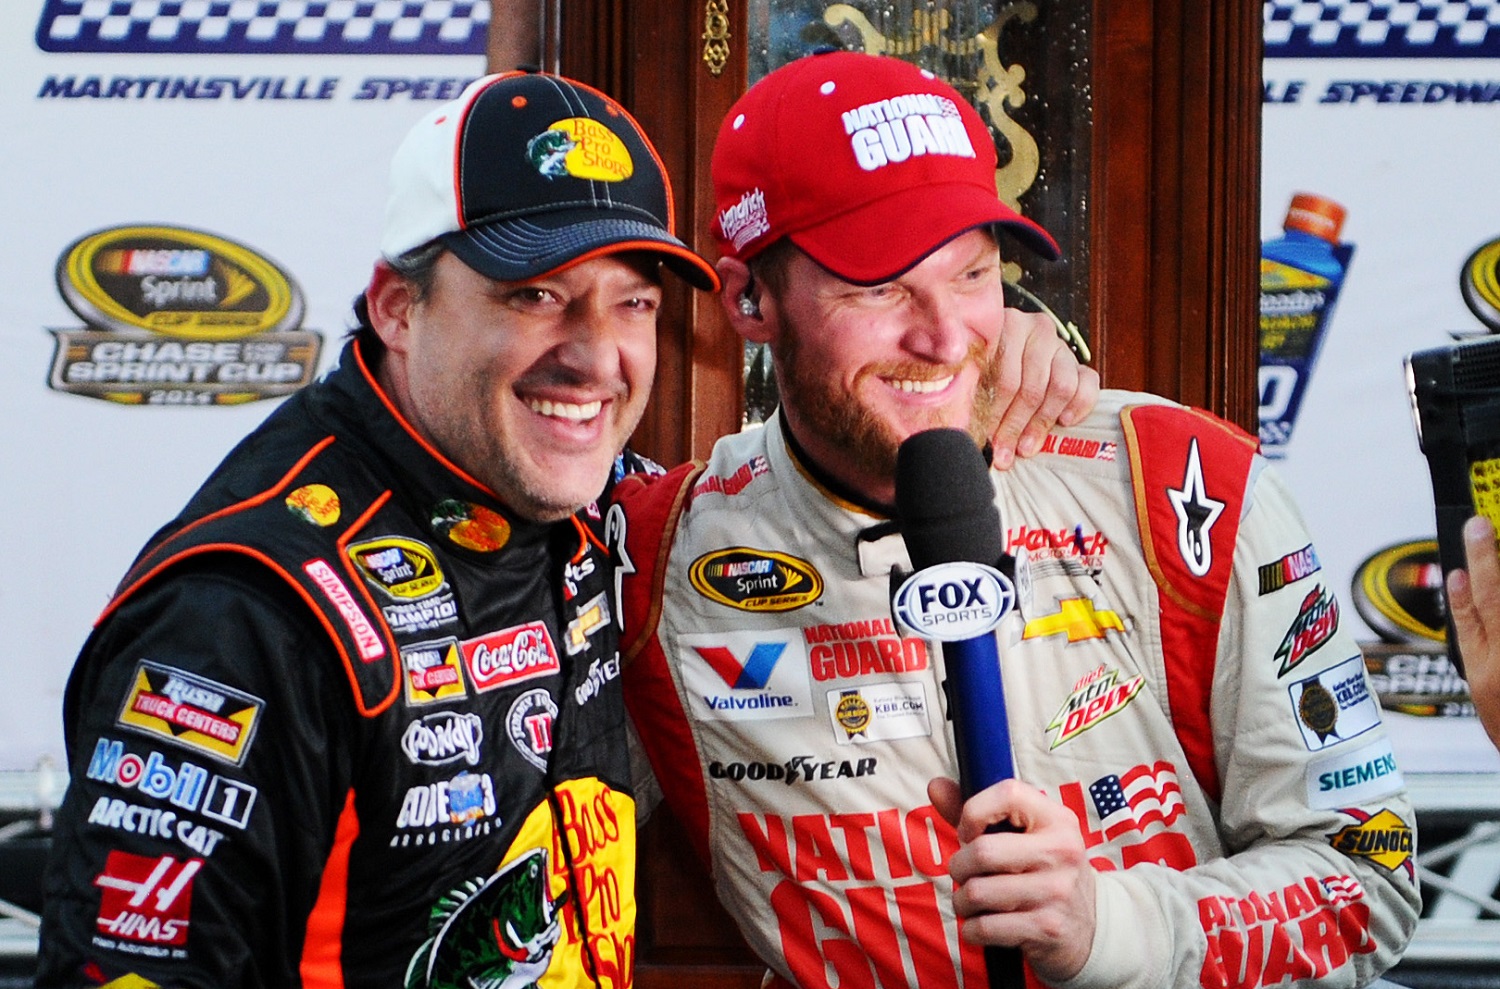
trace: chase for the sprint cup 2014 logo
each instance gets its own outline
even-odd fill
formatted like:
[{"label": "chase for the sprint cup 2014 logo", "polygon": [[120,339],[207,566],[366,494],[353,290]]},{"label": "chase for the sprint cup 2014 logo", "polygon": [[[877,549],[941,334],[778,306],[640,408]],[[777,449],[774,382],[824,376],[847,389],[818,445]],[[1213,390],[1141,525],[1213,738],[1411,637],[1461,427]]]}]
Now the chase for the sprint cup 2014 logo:
[{"label": "chase for the sprint cup 2014 logo", "polygon": [[48,384],[55,390],[128,405],[232,405],[288,395],[311,381],[318,363],[321,335],[298,329],[304,311],[301,290],[279,266],[251,248],[214,234],[168,225],[134,225],[109,228],[84,236],[65,249],[55,271],[61,298],[87,327],[51,330],[57,343]]},{"label": "chase for the sprint cup 2014 logo", "polygon": [[1012,581],[995,568],[981,564],[957,561],[940,564],[922,569],[907,579],[897,591],[894,602],[894,613],[898,622],[914,633],[945,641],[961,641],[978,637],[994,630],[1016,604],[1016,592]]}]

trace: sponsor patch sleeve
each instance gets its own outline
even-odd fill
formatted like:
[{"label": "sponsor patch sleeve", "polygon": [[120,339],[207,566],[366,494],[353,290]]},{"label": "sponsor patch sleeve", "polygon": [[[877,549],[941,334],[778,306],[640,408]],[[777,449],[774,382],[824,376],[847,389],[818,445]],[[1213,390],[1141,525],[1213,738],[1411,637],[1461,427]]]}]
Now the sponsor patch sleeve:
[{"label": "sponsor patch sleeve", "polygon": [[1226,856],[1179,872],[1147,864],[1099,875],[1098,932],[1090,961],[1066,989],[1170,985],[1221,989],[1288,984],[1331,989],[1366,985],[1398,960],[1414,929],[1419,904],[1414,872],[1415,825],[1412,808],[1352,634],[1295,505],[1274,471],[1258,460],[1249,482],[1213,674],[1209,723],[1214,761],[1222,786],[1218,826]]},{"label": "sponsor patch sleeve", "polygon": [[304,924],[313,905],[353,769],[349,744],[356,727],[350,693],[330,644],[307,609],[274,576],[245,567],[185,568],[145,586],[95,631],[72,675],[64,707],[71,780],[57,817],[46,889],[37,986],[75,984],[87,969],[113,978],[128,972],[163,985],[297,985]]}]

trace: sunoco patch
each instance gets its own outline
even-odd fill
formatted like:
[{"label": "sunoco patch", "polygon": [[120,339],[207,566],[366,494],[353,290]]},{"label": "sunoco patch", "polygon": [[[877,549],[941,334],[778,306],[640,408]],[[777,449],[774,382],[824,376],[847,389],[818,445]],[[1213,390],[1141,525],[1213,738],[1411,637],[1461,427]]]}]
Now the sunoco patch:
[{"label": "sunoco patch", "polygon": [[313,380],[322,343],[321,334],[297,329],[304,311],[300,289],[275,263],[245,246],[216,235],[184,228],[152,225],[108,228],[70,244],[59,260],[55,274],[62,299],[89,327],[82,329],[52,329],[57,345],[48,384],[55,390],[124,404],[189,405],[237,404],[290,394]]}]

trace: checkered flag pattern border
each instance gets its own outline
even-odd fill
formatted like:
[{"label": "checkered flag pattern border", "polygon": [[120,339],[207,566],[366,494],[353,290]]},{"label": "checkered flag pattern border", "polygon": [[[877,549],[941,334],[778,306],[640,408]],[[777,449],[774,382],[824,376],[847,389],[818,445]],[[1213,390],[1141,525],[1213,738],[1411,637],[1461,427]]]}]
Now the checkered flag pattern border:
[{"label": "checkered flag pattern border", "polygon": [[1265,0],[1263,37],[1265,57],[1358,57],[1500,58],[1500,0]]},{"label": "checkered flag pattern border", "polygon": [[298,54],[481,54],[485,51],[490,12],[489,0],[47,0],[35,37],[39,48],[48,52]]}]

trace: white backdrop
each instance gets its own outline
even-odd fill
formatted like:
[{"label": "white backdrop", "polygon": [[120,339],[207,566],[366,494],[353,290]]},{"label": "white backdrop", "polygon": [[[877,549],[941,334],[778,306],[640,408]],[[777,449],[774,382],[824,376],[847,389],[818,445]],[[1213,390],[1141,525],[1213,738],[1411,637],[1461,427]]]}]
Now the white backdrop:
[{"label": "white backdrop", "polygon": [[[483,71],[484,2],[425,3],[448,21],[332,25],[298,21],[209,25],[88,18],[109,5],[93,0],[10,0],[0,8],[0,196],[0,334],[0,468],[6,509],[0,521],[0,630],[5,644],[0,709],[0,769],[32,768],[43,754],[61,760],[60,700],[67,669],[107,596],[143,541],[173,514],[228,448],[273,408],[273,401],[209,408],[129,407],[50,389],[54,329],[83,328],[59,293],[53,273],[66,246],[97,229],[159,223],[206,231],[267,256],[301,286],[307,304],[301,327],[323,334],[322,365],[335,357],[351,298],[363,287],[376,252],[387,160],[400,136],[439,96],[435,81],[384,100],[393,87],[370,80],[446,80],[450,88]],[[1375,6],[1337,0],[1268,0],[1262,234],[1275,238],[1293,192],[1316,192],[1347,207],[1343,237],[1357,248],[1282,467],[1305,510],[1330,584],[1345,597],[1358,564],[1380,547],[1433,534],[1426,469],[1417,447],[1400,373],[1403,355],[1482,328],[1459,296],[1459,268],[1476,247],[1500,236],[1500,197],[1493,164],[1500,147],[1500,1],[1402,0]],[[249,96],[194,100],[159,98],[159,79],[234,78]],[[1473,83],[1480,101],[1399,102],[1407,82]],[[279,79],[282,95],[333,89],[330,99],[270,99]],[[43,95],[109,91],[112,80],[125,80],[122,97]],[[357,44],[339,40],[363,27],[370,40]],[[378,5],[363,1],[344,5],[367,13]]]},{"label": "white backdrop", "polygon": [[[1286,454],[1280,463],[1313,532],[1327,581],[1345,603],[1341,616],[1362,640],[1376,639],[1351,606],[1351,579],[1368,556],[1395,543],[1436,538],[1429,475],[1417,442],[1403,372],[1403,358],[1410,352],[1452,343],[1455,335],[1487,332],[1460,296],[1460,275],[1470,253],[1500,236],[1500,189],[1493,166],[1500,151],[1500,3],[1495,0],[1396,0],[1381,5],[1340,0],[1267,0],[1261,239],[1277,239],[1293,193],[1308,192],[1336,201],[1347,209],[1341,239],[1356,246]],[[1500,769],[1500,763],[1473,718],[1420,718],[1389,714],[1405,770]]]},{"label": "white backdrop", "polygon": [[[155,223],[206,231],[271,259],[301,287],[307,305],[301,328],[323,334],[322,366],[336,358],[352,298],[364,287],[377,252],[388,159],[400,137],[434,102],[413,97],[417,79],[446,80],[451,92],[481,72],[488,3],[428,4],[451,20],[328,24],[301,19],[212,26],[145,21],[155,4],[133,4],[143,18],[87,22],[91,13],[110,4],[37,0],[8,0],[0,5],[0,268],[1,273],[0,464],[5,506],[0,522],[0,629],[4,644],[0,704],[0,769],[32,768],[45,753],[61,763],[60,699],[68,668],[109,594],[145,539],[173,515],[229,447],[272,410],[275,401],[201,408],[127,406],[49,388],[54,345],[49,329],[81,329],[85,324],[64,304],[53,275],[61,255],[72,242],[99,229]],[[248,95],[193,100],[159,98],[162,79],[233,78]],[[402,79],[413,88],[390,99],[355,99],[361,91],[390,95],[390,84],[365,86],[372,79]],[[94,77],[102,94],[123,79],[125,97],[42,95],[47,92],[88,93]],[[279,78],[282,97],[331,90],[332,99],[272,99]],[[342,33],[364,30],[367,42],[351,45]],[[42,40],[57,51],[41,50],[38,26],[55,32]],[[419,95],[440,96],[434,82]],[[344,5],[369,12],[374,2]]]}]

